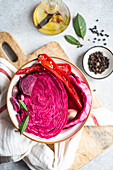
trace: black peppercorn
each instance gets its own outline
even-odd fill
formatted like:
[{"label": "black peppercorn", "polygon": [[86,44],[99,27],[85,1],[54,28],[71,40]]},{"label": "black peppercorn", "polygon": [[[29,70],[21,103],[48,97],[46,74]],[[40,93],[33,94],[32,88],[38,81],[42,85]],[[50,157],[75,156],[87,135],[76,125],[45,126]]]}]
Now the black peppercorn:
[{"label": "black peppercorn", "polygon": [[107,37],[109,37],[109,35],[107,34],[104,35]]},{"label": "black peppercorn", "polygon": [[94,29],[97,29],[97,26],[95,24]]},{"label": "black peppercorn", "polygon": [[101,34],[100,32],[100,36],[103,36],[102,32]]}]

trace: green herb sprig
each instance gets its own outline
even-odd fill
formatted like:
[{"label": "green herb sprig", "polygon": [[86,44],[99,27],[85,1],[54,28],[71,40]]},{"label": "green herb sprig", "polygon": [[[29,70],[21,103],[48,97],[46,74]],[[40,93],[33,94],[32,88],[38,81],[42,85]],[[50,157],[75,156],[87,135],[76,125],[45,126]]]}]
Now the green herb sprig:
[{"label": "green herb sprig", "polygon": [[24,132],[28,125],[29,120],[29,116],[30,112],[28,112],[27,106],[25,104],[22,100],[20,100],[18,101],[21,108],[29,113],[23,120],[20,125],[19,130],[21,135],[23,132]]}]

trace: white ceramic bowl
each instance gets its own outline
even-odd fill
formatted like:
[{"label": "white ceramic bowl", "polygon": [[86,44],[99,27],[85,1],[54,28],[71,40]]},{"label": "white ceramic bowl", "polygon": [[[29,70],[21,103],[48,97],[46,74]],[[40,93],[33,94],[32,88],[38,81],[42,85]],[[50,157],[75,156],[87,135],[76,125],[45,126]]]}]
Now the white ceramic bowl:
[{"label": "white ceramic bowl", "polygon": [[[32,140],[39,142],[46,143],[54,143],[63,141],[71,137],[77,133],[83,126],[85,124],[86,120],[84,120],[84,121],[74,126],[67,129],[62,130],[58,135],[49,139],[47,139],[41,138],[32,134],[30,134],[26,132],[23,133],[23,135],[24,135]],[[12,96],[12,90],[15,84],[17,84],[20,75],[14,75],[14,76],[11,81],[8,89],[7,96],[7,107],[10,118],[12,122],[17,129],[19,129],[19,123],[16,116],[17,112],[15,111],[14,110],[12,105],[10,101],[10,99]],[[75,66],[71,63],[66,60],[61,59],[57,58],[51,58],[57,63],[69,63],[71,66],[73,74],[74,73],[78,76],[79,76],[81,80],[87,84],[89,88],[90,88],[88,83],[85,77],[81,71]],[[32,60],[34,61],[29,62],[25,65],[20,68],[23,68],[28,67],[34,64],[34,63],[38,63],[37,60]],[[89,113],[88,114],[89,116]]]},{"label": "white ceramic bowl", "polygon": [[[100,79],[105,78],[110,75],[113,71],[113,56],[112,52],[108,49],[104,47],[100,46],[96,46],[91,48],[87,51],[86,52],[83,57],[83,67],[86,73],[91,77],[96,79]],[[103,53],[103,55],[109,59],[109,66],[105,71],[100,74],[95,74],[95,73],[90,71],[89,69],[88,62],[89,55],[98,51],[99,51]]]}]

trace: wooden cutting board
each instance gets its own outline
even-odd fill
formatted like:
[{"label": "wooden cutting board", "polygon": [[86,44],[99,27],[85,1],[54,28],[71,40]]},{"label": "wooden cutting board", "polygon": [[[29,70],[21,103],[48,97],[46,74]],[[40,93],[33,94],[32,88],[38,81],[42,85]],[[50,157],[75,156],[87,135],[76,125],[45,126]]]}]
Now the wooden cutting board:
[{"label": "wooden cutting board", "polygon": [[[78,169],[89,162],[89,161],[93,159],[100,154],[107,148],[111,145],[113,144],[113,127],[111,126],[105,126],[103,127],[84,127],[79,146],[75,154],[75,159],[72,166],[71,166],[69,170],[76,170]],[[48,44],[38,49],[32,53],[28,55],[24,53],[24,52],[20,47],[13,37],[8,33],[4,32],[0,33],[0,57],[1,57],[7,60],[12,64],[18,69],[19,68],[24,64],[29,61],[35,58],[41,53],[46,53],[50,56],[59,57],[70,60],[69,59],[63,50],[57,42],[51,42]],[[17,61],[14,62],[9,59],[6,53],[8,52],[4,52],[3,47],[7,44],[8,44],[17,56]],[[93,93],[93,97],[92,108],[93,108],[95,109],[103,106],[101,104],[95,95]],[[50,146],[51,148],[53,147],[51,146]]]}]

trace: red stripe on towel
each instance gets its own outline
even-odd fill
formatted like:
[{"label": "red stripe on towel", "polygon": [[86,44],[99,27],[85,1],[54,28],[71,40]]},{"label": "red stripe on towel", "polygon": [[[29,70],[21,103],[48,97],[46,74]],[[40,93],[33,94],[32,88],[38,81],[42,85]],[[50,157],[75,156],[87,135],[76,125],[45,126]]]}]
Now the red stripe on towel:
[{"label": "red stripe on towel", "polygon": [[98,126],[99,126],[99,124],[95,116],[91,113],[90,112],[90,116],[91,116],[93,120],[95,125]]},{"label": "red stripe on towel", "polygon": [[4,69],[0,68],[0,72],[6,75],[9,80],[11,80],[11,77],[9,75]]},{"label": "red stripe on towel", "polygon": [[0,108],[0,113],[4,111],[7,107],[6,104]]}]

